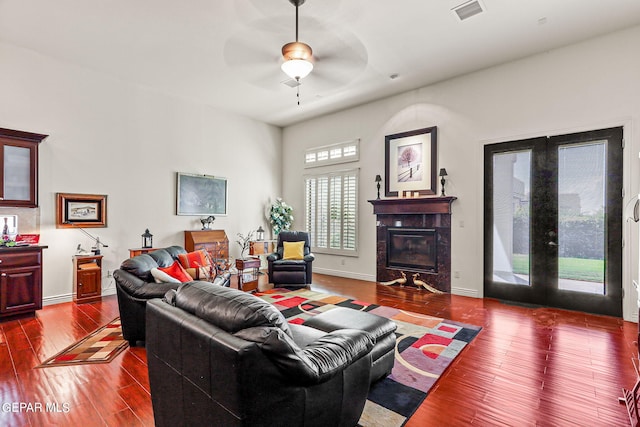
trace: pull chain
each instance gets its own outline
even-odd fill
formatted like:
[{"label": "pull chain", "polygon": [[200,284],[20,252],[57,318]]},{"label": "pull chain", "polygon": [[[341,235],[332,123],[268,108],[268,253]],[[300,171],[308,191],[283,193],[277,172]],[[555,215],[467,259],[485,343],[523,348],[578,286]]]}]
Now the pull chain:
[{"label": "pull chain", "polygon": [[300,84],[300,78],[298,77],[297,76],[296,80],[298,84],[296,87],[297,91],[297,104],[299,107],[300,103],[300,94],[299,90]]}]

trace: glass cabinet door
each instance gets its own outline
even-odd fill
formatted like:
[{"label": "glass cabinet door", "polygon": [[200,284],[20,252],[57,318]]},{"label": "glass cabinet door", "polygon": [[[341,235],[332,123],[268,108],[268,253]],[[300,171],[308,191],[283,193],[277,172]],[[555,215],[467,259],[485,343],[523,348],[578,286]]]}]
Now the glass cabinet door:
[{"label": "glass cabinet door", "polygon": [[31,174],[31,149],[27,147],[6,145],[3,147],[4,167],[3,200],[29,201],[31,198],[31,189],[33,185]]},{"label": "glass cabinet door", "polygon": [[47,135],[38,134],[15,130],[0,128],[0,207],[38,207],[37,197],[38,171],[38,145]]}]

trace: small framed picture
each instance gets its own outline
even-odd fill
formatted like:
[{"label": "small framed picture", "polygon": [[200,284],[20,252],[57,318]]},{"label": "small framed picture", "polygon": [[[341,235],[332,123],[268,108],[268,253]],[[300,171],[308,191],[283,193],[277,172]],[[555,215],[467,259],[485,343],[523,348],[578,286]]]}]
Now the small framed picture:
[{"label": "small framed picture", "polygon": [[385,197],[397,197],[404,194],[411,194],[415,197],[422,195],[431,195],[436,194],[437,178],[437,129],[436,126],[385,136]]},{"label": "small framed picture", "polygon": [[85,228],[90,227],[98,228],[107,226],[107,195],[101,195],[79,194],[67,193],[57,193],[56,214],[56,228],[62,228],[81,227]]}]

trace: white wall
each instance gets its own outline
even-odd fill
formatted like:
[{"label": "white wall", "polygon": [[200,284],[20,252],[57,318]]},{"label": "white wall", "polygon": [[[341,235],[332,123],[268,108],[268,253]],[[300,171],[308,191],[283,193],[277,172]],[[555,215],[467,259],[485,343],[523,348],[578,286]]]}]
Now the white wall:
[{"label": "white wall", "polygon": [[[375,218],[368,200],[376,197],[374,175],[384,173],[384,135],[430,126],[438,126],[439,167],[446,167],[448,174],[447,194],[459,197],[453,206],[452,251],[452,271],[460,273],[452,279],[452,293],[473,296],[483,296],[483,145],[487,143],[624,125],[626,143],[624,172],[627,195],[638,194],[640,137],[636,130],[640,124],[640,55],[640,26],[630,29],[492,68],[287,127],[283,133],[283,197],[299,214],[303,209],[303,154],[305,149],[361,137],[360,184],[359,258],[317,255],[314,271],[375,281]],[[638,226],[625,221],[625,235],[628,239],[624,259],[624,319],[637,319],[636,293],[631,286],[631,279],[637,277]],[[625,206],[631,199],[628,195],[624,200]],[[304,227],[299,220],[295,226]]]},{"label": "white wall", "polygon": [[45,304],[69,300],[72,292],[72,257],[79,242],[88,249],[93,242],[76,229],[55,229],[55,192],[99,194],[108,194],[108,227],[88,230],[110,246],[103,249],[103,293],[114,293],[113,278],[106,278],[107,270],[113,271],[129,254],[127,249],[141,246],[141,235],[147,227],[154,236],[154,247],[183,244],[183,229],[200,229],[199,216],[175,216],[175,172],[215,175],[228,178],[228,216],[217,216],[213,229],[225,229],[230,241],[231,256],[238,256],[237,235],[267,224],[264,215],[265,205],[279,195],[281,184],[281,129],[256,121],[130,85],[111,77],[49,58],[14,46],[0,43],[0,127],[22,130],[50,135],[40,146],[39,202],[41,244],[50,246],[44,252],[43,289]]}]

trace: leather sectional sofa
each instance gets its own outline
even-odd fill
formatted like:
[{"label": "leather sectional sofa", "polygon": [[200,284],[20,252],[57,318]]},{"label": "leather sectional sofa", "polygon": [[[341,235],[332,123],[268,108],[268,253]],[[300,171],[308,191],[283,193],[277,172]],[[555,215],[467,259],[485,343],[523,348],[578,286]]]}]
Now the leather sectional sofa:
[{"label": "leather sectional sofa", "polygon": [[[133,257],[122,262],[120,269],[115,270],[113,274],[115,280],[123,337],[134,347],[138,341],[145,341],[145,313],[147,301],[154,298],[162,298],[169,290],[178,288],[181,283],[156,283],[151,274],[151,268],[168,267],[178,259],[178,255],[188,253],[182,246],[172,246]],[[226,273],[216,277],[213,283],[220,286],[230,286],[230,274]]]},{"label": "leather sectional sofa", "polygon": [[[235,289],[215,287],[199,282],[189,282],[169,292],[163,299],[150,300],[147,305],[146,347],[154,417],[157,426],[223,425],[228,426],[355,426],[363,410],[370,384],[379,374],[371,375],[375,345],[384,345],[386,352],[377,351],[376,357],[387,365],[377,371],[388,373],[393,365],[385,355],[394,351],[394,344],[389,347],[389,336],[394,336],[396,325],[392,321],[370,314],[347,309],[366,321],[364,327],[372,329],[371,333],[361,328],[348,313],[329,309],[315,325],[332,330],[328,332],[306,325],[290,324],[274,306],[255,296]],[[336,328],[345,320],[350,322],[353,329]],[[332,310],[337,317],[331,322]]]}]

